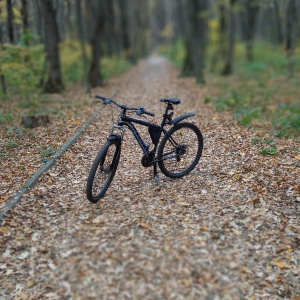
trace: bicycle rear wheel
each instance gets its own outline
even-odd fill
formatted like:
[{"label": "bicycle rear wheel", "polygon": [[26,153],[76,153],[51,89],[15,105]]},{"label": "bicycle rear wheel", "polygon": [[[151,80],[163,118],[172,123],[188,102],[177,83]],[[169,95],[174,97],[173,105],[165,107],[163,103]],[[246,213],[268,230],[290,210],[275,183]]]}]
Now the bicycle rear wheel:
[{"label": "bicycle rear wheel", "polygon": [[202,154],[203,146],[203,138],[201,133],[198,127],[191,123],[186,122],[182,122],[177,124],[168,131],[164,136],[159,145],[157,159],[158,157],[158,164],[163,174],[169,177],[174,178],[179,178],[185,176],[193,170],[197,164]]},{"label": "bicycle rear wheel", "polygon": [[119,162],[120,154],[120,145],[118,140],[109,140],[103,145],[94,161],[88,177],[86,190],[86,194],[89,201],[94,203],[98,202],[100,198],[104,196],[112,181],[116,171]]}]

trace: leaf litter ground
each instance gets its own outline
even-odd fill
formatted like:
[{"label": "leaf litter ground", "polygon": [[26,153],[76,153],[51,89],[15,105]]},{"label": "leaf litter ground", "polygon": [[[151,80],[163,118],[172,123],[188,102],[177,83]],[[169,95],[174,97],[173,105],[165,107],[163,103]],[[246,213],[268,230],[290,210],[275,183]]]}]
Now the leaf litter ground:
[{"label": "leaf litter ground", "polygon": [[[136,106],[143,105],[147,109],[156,113],[155,121],[159,122],[165,106],[158,101],[162,97],[180,97],[183,103],[175,107],[175,115],[194,111],[197,115],[191,121],[199,126],[204,136],[204,152],[199,164],[191,174],[181,179],[173,180],[163,176],[157,185],[152,178],[152,169],[144,169],[140,163],[142,155],[130,133],[126,133],[119,166],[115,177],[105,197],[96,204],[89,203],[85,196],[86,179],[93,160],[106,137],[117,111],[105,106],[98,118],[78,141],[40,180],[34,189],[27,193],[1,225],[0,299],[300,299],[300,216],[299,154],[293,150],[300,147],[295,140],[276,140],[280,155],[266,156],[259,154],[260,146],[250,142],[254,139],[265,140],[271,138],[265,133],[238,126],[230,115],[215,113],[210,106],[204,104],[206,89],[196,85],[193,79],[177,78],[178,72],[165,59],[151,58],[140,63],[127,74],[94,93],[109,95],[119,82],[126,82],[117,98],[125,104]],[[6,190],[2,196],[11,196],[25,179],[26,172],[5,165],[5,170],[2,174]],[[49,145],[49,141],[44,137],[53,135],[53,140],[63,143],[79,128],[66,119],[63,128],[72,128],[56,139],[59,126],[63,127],[62,123],[55,123],[45,129],[36,129],[46,134],[40,136],[40,144]],[[31,149],[20,153],[23,166],[41,165]],[[96,105],[91,101],[81,109],[78,117],[80,121],[86,120]]]}]

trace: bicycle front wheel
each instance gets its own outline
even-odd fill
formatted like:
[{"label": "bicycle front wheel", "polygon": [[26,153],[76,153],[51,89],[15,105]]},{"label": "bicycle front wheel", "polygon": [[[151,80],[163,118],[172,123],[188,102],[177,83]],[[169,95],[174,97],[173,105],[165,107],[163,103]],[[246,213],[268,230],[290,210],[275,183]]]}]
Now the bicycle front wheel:
[{"label": "bicycle front wheel", "polygon": [[169,177],[174,178],[179,178],[185,176],[193,170],[197,164],[202,154],[203,146],[203,138],[201,132],[197,126],[191,123],[183,122],[177,124],[168,131],[164,136],[159,146],[157,158],[158,158],[158,164],[163,174]]},{"label": "bicycle front wheel", "polygon": [[120,146],[118,140],[110,140],[105,143],[99,152],[95,159],[89,174],[87,182],[86,193],[87,197],[89,201],[94,203],[98,202],[100,198],[104,196],[112,181],[116,171],[119,162],[120,154]]}]

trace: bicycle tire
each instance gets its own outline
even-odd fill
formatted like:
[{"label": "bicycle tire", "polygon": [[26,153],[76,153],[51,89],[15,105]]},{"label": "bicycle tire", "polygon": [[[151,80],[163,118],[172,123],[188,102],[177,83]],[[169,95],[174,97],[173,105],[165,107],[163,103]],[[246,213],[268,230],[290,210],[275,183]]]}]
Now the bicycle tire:
[{"label": "bicycle tire", "polygon": [[[89,174],[87,182],[86,191],[86,195],[89,201],[93,203],[97,202],[102,198],[109,187],[112,181],[116,171],[119,162],[121,149],[118,140],[108,140],[103,146],[100,150],[94,161]],[[101,178],[103,174],[103,183]]]},{"label": "bicycle tire", "polygon": [[203,148],[203,138],[200,129],[195,125],[191,123],[186,122],[182,122],[177,124],[170,129],[164,136],[159,145],[157,158],[159,167],[163,174],[171,178],[180,178],[190,173],[195,167],[199,161],[202,154]]}]

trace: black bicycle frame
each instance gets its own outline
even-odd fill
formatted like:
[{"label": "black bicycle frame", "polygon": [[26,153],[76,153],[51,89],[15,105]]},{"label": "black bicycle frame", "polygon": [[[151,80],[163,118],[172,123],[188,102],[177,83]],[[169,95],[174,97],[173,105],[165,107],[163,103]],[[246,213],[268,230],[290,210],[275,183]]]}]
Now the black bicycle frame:
[{"label": "black bicycle frame", "polygon": [[[153,128],[162,130],[162,131],[165,135],[167,132],[163,127],[158,125],[141,120],[132,118],[125,115],[121,115],[118,122],[118,126],[127,126],[133,134],[138,142],[145,155],[149,156],[150,152],[149,149],[145,142],[144,142],[135,126],[131,123],[136,123],[140,125],[145,126],[149,128]],[[176,142],[172,139],[174,143]],[[156,151],[156,146],[155,149]]]}]

